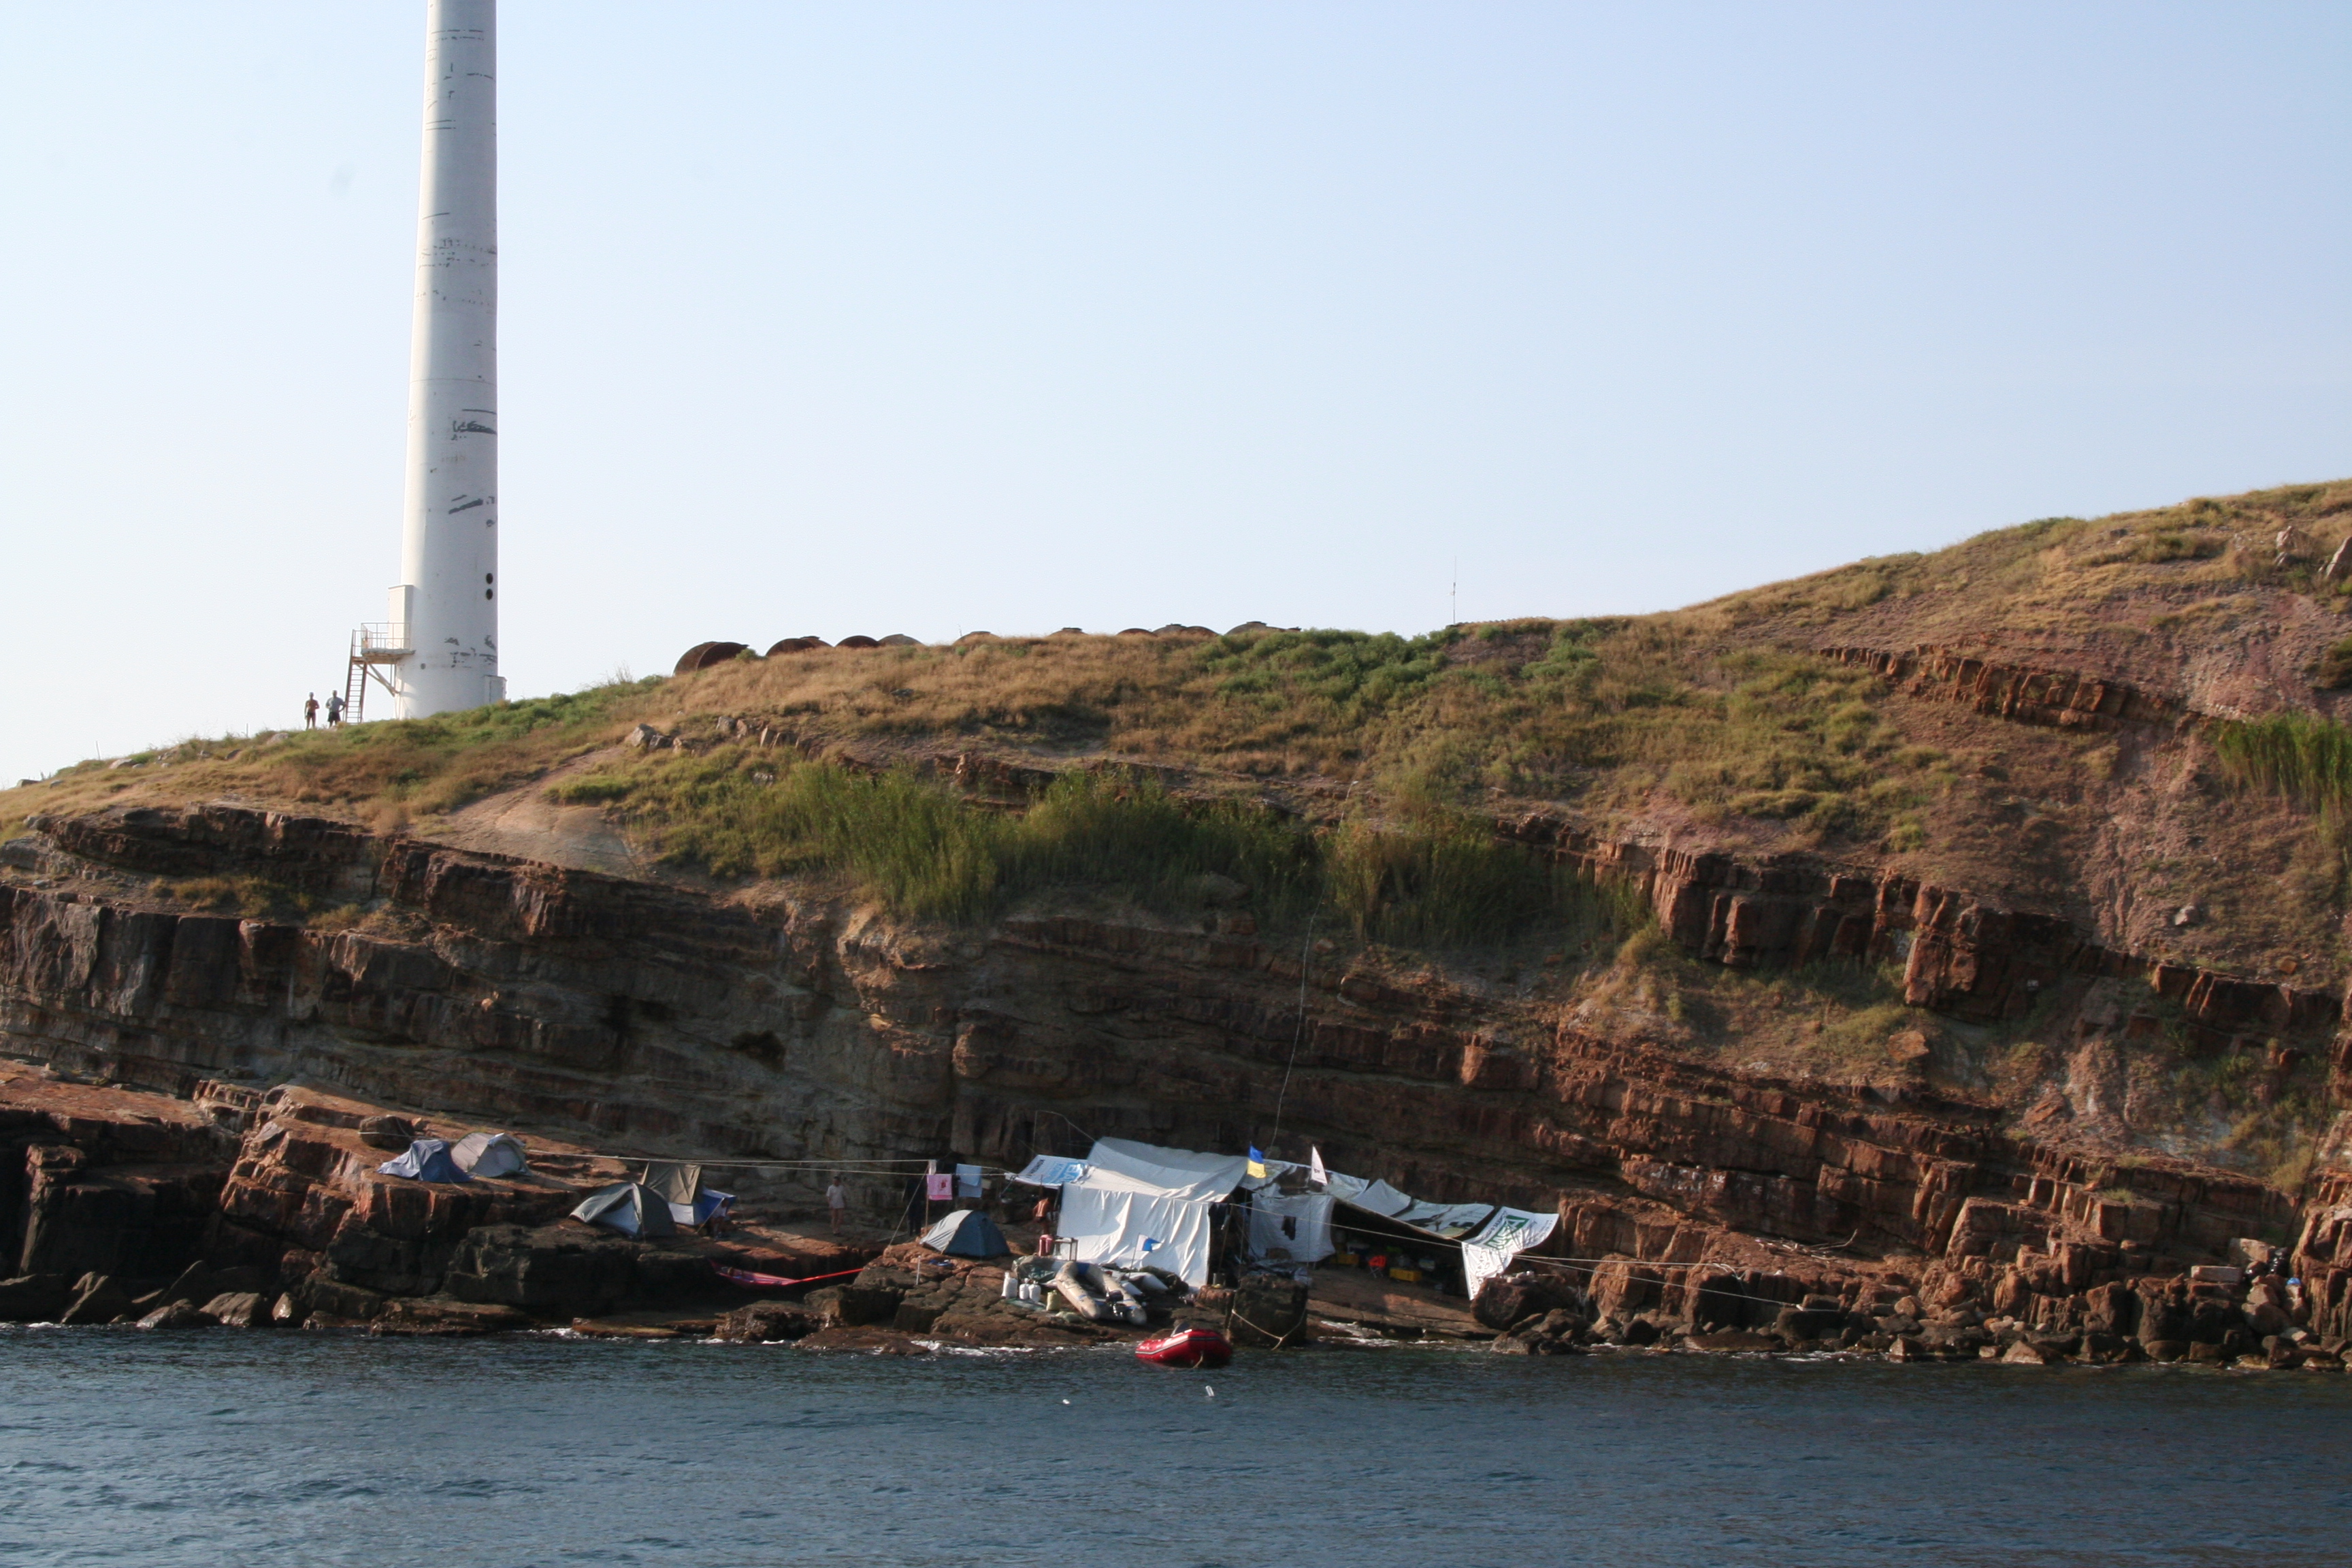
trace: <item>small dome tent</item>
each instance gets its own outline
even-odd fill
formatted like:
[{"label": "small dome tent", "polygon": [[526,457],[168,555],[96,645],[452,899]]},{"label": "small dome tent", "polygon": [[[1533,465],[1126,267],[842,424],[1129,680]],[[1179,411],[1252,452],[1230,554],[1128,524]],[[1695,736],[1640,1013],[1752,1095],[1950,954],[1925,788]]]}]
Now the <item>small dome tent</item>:
[{"label": "small dome tent", "polygon": [[999,1258],[1011,1250],[997,1225],[980,1210],[963,1209],[950,1212],[922,1236],[923,1244],[945,1254],[980,1258]]},{"label": "small dome tent", "polygon": [[377,1166],[379,1173],[427,1182],[461,1183],[470,1179],[451,1156],[451,1145],[445,1140],[434,1138],[414,1140],[405,1153]]},{"label": "small dome tent", "polygon": [[660,1237],[677,1234],[669,1205],[657,1194],[635,1182],[621,1182],[598,1189],[572,1211],[572,1217],[631,1237]]},{"label": "small dome tent", "polygon": [[524,1173],[529,1170],[524,1150],[520,1142],[509,1134],[477,1131],[457,1142],[450,1152],[455,1163],[471,1177],[486,1178]]}]

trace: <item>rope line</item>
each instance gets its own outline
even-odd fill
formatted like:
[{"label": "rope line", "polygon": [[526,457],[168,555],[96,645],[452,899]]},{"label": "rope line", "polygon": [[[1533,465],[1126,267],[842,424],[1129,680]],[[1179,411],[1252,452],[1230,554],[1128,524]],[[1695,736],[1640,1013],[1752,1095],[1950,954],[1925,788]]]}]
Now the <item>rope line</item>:
[{"label": "rope line", "polygon": [[1276,1147],[1281,1131],[1287,1089],[1303,1037],[1307,1016],[1307,999],[1308,982],[1308,966],[1312,950],[1314,917],[1310,914],[1302,943],[1299,993],[1294,1037],[1277,1098],[1277,1106],[1272,1133],[1268,1136],[1266,1148]]}]

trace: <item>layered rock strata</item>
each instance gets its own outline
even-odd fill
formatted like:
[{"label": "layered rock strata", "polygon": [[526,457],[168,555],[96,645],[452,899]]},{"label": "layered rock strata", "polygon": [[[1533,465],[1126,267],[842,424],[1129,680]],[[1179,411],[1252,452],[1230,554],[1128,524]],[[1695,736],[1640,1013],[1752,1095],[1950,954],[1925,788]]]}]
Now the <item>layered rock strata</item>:
[{"label": "layered rock strata", "polygon": [[[602,1175],[590,1152],[845,1161],[955,1158],[1003,1166],[1109,1134],[1202,1148],[1238,1148],[1274,1117],[1339,1167],[1373,1171],[1419,1194],[1558,1210],[1560,1251],[1601,1314],[1758,1331],[1817,1295],[1850,1312],[1924,1291],[1928,1313],[1990,1310],[2040,1327],[2116,1321],[2114,1293],[2221,1258],[2235,1238],[2292,1232],[2295,1205],[2259,1182],[2164,1161],[2130,1166],[2064,1154],[2006,1130],[1994,1109],[1914,1089],[1873,1092],[1742,1075],[1453,988],[1300,962],[1243,931],[1032,915],[962,934],[910,930],[824,898],[729,899],[226,805],[47,821],[0,894],[0,1032],[12,1054],[188,1098],[208,1082],[322,1086],[234,1108],[253,1123],[220,1187],[210,1256],[377,1298],[423,1292],[526,1312],[557,1299],[617,1302],[658,1285],[659,1262],[618,1264],[546,1229],[571,1187],[443,1194],[370,1187],[356,1120],[386,1105],[533,1129],[573,1144],[582,1181]],[[1522,824],[1521,836],[1643,885],[1675,936],[1720,962],[1900,952],[1917,1002],[1996,1016],[2038,989],[2084,985],[2121,963],[2058,930],[1904,882],[1591,844]],[[161,908],[140,878],[236,875],[369,912],[335,929]],[[2325,1035],[2332,997],[2159,973],[2204,1027]],[[813,1203],[821,1174],[779,1175],[758,1184],[780,1202]],[[856,1194],[866,1212],[887,1216],[904,1195],[887,1184]]]}]

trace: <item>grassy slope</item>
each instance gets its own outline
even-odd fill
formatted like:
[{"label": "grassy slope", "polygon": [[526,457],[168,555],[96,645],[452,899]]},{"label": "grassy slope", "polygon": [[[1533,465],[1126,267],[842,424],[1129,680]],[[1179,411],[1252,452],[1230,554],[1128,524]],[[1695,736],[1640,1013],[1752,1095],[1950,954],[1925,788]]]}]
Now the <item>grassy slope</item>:
[{"label": "grassy slope", "polygon": [[[1889,1034],[1921,1026],[1952,1080],[2016,1100],[2069,1070],[2023,1029],[1974,1031],[1905,1015],[1884,974],[1740,977],[1680,960],[1592,890],[1545,881],[1469,841],[1465,815],[1529,804],[1570,811],[1602,831],[1880,865],[2072,916],[2119,946],[2308,984],[2345,977],[2347,878],[2340,806],[2352,770],[2330,683],[2345,676],[2346,592],[2316,571],[2352,526],[2352,482],[2285,489],[2091,521],[2053,519],[1982,535],[1939,552],[1877,559],[1661,616],[1572,622],[1525,620],[1406,638],[1311,630],[1200,639],[1066,637],[796,654],[437,719],[285,738],[188,741],[120,769],[85,763],[47,786],[0,793],[0,829],[29,811],[228,795],[425,831],[471,799],[526,784],[644,721],[688,739],[694,753],[600,762],[560,785],[572,799],[605,801],[644,840],[721,878],[834,876],[914,913],[967,920],[1012,902],[1097,898],[1181,914],[1215,897],[1210,873],[1249,885],[1257,917],[1294,924],[1312,916],[1392,966],[1426,949],[1501,1000],[1779,1069],[1883,1076]],[[1853,645],[1898,649],[1927,645],[2126,680],[2218,719],[2191,732],[2075,733],[2023,726],[1903,695],[1815,650]],[[950,805],[931,786],[791,765],[719,732],[722,715],[789,733],[805,752],[850,746],[867,758],[974,751],[1055,763],[1086,757],[1177,767],[1229,808],[1177,812],[1150,786],[1067,788],[1024,822]],[[2157,1054],[2133,1067],[2150,1123],[2170,1118],[2192,1142],[2279,1150],[2311,1084],[2271,1082],[2258,1127],[2219,1067]],[[1324,826],[1307,833],[1252,808],[1260,796],[1309,811]],[[2300,559],[2278,565],[2273,535],[2300,528]]]}]

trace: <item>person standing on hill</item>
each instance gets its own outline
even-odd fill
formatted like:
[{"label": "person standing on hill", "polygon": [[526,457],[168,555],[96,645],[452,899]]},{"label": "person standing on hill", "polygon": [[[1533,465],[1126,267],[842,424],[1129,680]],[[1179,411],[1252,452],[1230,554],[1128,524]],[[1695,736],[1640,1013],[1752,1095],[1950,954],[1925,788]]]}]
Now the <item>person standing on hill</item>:
[{"label": "person standing on hill", "polygon": [[343,697],[340,692],[331,692],[326,707],[328,723],[331,728],[340,727],[346,706]]},{"label": "person standing on hill", "polygon": [[315,729],[320,705],[314,692],[308,695],[303,710],[306,729]]},{"label": "person standing on hill", "polygon": [[837,1233],[841,1230],[846,1205],[846,1193],[839,1175],[835,1174],[824,1193],[832,1231]]}]

